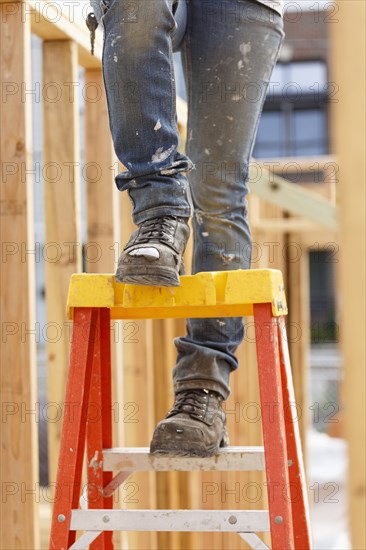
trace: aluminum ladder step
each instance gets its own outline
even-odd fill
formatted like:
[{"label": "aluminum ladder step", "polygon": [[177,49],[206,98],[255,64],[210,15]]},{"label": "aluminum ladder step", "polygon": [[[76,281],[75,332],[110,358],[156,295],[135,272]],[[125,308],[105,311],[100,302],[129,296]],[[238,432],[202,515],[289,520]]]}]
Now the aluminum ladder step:
[{"label": "aluminum ladder step", "polygon": [[174,531],[217,532],[270,532],[268,510],[145,510],[72,510],[70,530],[97,531]]},{"label": "aluminum ladder step", "polygon": [[125,472],[142,471],[210,471],[214,470],[221,471],[264,471],[265,467],[264,452],[264,448],[259,446],[237,446],[233,447],[227,447],[220,449],[218,453],[211,457],[202,458],[200,457],[186,457],[170,455],[151,455],[148,447],[126,448],[112,448],[103,450],[103,471],[121,471]]},{"label": "aluminum ladder step", "polygon": [[256,532],[270,532],[269,514],[268,510],[136,510],[78,510],[71,510],[71,521],[70,528],[76,530],[85,532],[74,543],[69,550],[85,550],[103,531],[141,531],[210,532],[235,532],[246,542],[250,548],[258,550],[269,550],[268,546],[259,538]]}]

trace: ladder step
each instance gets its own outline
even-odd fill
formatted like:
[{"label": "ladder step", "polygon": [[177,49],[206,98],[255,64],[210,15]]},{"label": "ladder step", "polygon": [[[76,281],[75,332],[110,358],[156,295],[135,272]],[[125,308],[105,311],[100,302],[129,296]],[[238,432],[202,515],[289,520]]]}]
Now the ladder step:
[{"label": "ladder step", "polygon": [[203,272],[190,276],[181,276],[179,287],[156,287],[118,283],[113,275],[105,274],[73,274],[70,281],[67,308],[69,318],[73,318],[75,308],[87,307],[98,308],[108,308],[112,319],[141,319],[203,317],[248,316],[253,315],[253,304],[264,303],[271,304],[272,312],[275,317],[287,314],[287,308],[282,275],[280,271],[272,269],[245,269],[220,272]]},{"label": "ladder step", "polygon": [[259,446],[242,446],[238,447],[225,447],[212,457],[205,458],[193,457],[182,457],[171,455],[163,456],[151,455],[148,447],[128,448],[112,448],[103,450],[103,467],[104,471],[124,471],[128,472],[137,471],[188,471],[203,470],[207,471],[211,470],[226,471],[263,471],[265,467],[264,456],[264,448]]},{"label": "ladder step", "polygon": [[70,530],[97,531],[170,531],[223,532],[270,532],[268,510],[248,510],[244,511],[236,510],[115,510],[79,510],[72,510]]}]

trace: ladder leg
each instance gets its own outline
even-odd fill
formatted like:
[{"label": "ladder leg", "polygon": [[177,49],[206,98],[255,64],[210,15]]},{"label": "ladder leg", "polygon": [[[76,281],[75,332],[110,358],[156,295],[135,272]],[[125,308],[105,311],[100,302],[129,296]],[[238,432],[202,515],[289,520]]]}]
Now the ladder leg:
[{"label": "ladder leg", "polygon": [[86,418],[91,376],[95,331],[96,325],[95,312],[90,308],[75,308],[70,360],[67,382],[58,466],[55,500],[52,519],[50,542],[50,549],[57,550],[70,548],[75,539],[76,533],[69,531],[71,515],[71,510],[79,506],[83,457],[84,453],[86,425]]},{"label": "ladder leg", "polygon": [[283,411],[282,392],[278,343],[277,322],[272,313],[270,304],[254,304],[254,312],[260,393],[262,416],[262,422],[266,468],[266,479],[268,491],[269,511],[272,547],[273,550],[294,550],[291,502],[288,494],[289,482],[285,428]]},{"label": "ladder leg", "polygon": [[[113,496],[105,497],[102,490],[112,480],[112,472],[103,472],[103,448],[110,448],[112,444],[112,430],[111,413],[112,409],[111,394],[111,362],[110,339],[110,314],[108,309],[100,308],[97,312],[97,329],[95,337],[95,342],[87,424],[87,465],[88,487],[88,509],[104,509],[113,508]],[[112,541],[113,531],[105,531],[99,535],[97,539],[90,544],[90,550],[113,550],[113,545]]]},{"label": "ladder leg", "polygon": [[292,509],[294,534],[295,548],[301,550],[309,550],[311,547],[310,523],[307,491],[303,461],[295,398],[289,354],[287,342],[285,321],[283,317],[279,317],[278,334],[280,354],[282,388],[285,416],[288,458],[290,462],[289,473],[290,489]]}]

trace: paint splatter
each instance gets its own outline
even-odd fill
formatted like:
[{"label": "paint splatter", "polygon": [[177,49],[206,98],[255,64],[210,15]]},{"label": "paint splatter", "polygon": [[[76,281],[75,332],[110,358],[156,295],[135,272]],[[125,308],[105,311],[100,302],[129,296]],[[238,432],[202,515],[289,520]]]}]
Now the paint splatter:
[{"label": "paint splatter", "polygon": [[116,36],[111,42],[111,46],[113,47],[117,41],[121,39],[123,37],[120,35]]},{"label": "paint splatter", "polygon": [[227,253],[223,252],[220,254],[224,264],[228,264],[232,262],[235,258],[236,257],[235,254],[231,253]]},{"label": "paint splatter", "polygon": [[234,94],[231,96],[231,100],[237,102],[239,102],[241,99],[241,94]]},{"label": "paint splatter", "polygon": [[175,145],[172,145],[170,148],[164,151],[163,147],[158,148],[154,154],[153,153],[151,161],[152,163],[164,161],[173,152],[175,148]]},{"label": "paint splatter", "polygon": [[248,64],[249,63],[248,54],[250,53],[251,49],[251,43],[249,42],[247,43],[242,43],[239,48],[241,53],[243,57],[243,61]]}]

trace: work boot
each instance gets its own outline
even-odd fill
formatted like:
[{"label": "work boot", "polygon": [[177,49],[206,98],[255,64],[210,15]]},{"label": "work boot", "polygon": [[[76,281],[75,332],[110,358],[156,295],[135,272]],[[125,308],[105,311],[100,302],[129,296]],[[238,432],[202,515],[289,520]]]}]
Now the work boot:
[{"label": "work boot", "polygon": [[138,229],[132,234],[119,259],[116,277],[117,282],[141,285],[164,286],[180,286],[179,274],[184,274],[183,255],[190,234],[190,230],[187,222],[189,218],[182,218],[171,216],[164,216],[147,220],[138,225]]},{"label": "work boot", "polygon": [[173,406],[164,419],[156,426],[150,446],[150,453],[155,454],[169,454],[183,456],[207,457],[216,454],[220,448],[229,444],[226,428],[226,418],[221,406],[223,399],[217,392],[201,389],[193,389],[191,390],[183,390],[176,394]]}]

